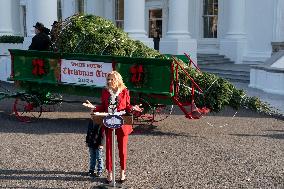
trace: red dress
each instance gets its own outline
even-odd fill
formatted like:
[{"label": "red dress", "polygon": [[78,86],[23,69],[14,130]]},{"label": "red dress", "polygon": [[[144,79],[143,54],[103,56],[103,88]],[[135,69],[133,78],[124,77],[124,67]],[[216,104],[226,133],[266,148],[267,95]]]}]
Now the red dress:
[{"label": "red dress", "polygon": [[[116,129],[117,140],[119,153],[120,162],[121,170],[126,170],[127,150],[128,136],[133,130],[132,125],[124,125],[120,128]],[[106,141],[106,168],[110,173],[112,170],[112,129],[108,128],[105,127]],[[132,108],[130,104],[130,99],[129,92],[125,87],[118,95],[118,97],[117,112],[125,110],[127,112],[131,112]],[[109,91],[107,89],[103,89],[102,94],[101,100],[102,104],[96,107],[94,111],[99,112],[108,112],[109,100],[111,95]]]}]

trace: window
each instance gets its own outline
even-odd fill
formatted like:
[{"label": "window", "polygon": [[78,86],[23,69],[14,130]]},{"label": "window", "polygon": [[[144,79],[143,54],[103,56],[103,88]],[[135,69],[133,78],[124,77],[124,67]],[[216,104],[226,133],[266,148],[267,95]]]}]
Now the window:
[{"label": "window", "polygon": [[62,5],[61,0],[57,0],[57,17],[59,21],[62,21]]},{"label": "window", "polygon": [[26,23],[27,25],[26,20],[26,6],[21,6],[21,18],[22,24],[21,22],[22,26],[21,28],[22,30],[23,36],[26,37],[27,37],[27,27]]},{"label": "window", "polygon": [[75,7],[76,11],[74,12],[79,13],[84,13],[84,0],[76,0],[75,3]]},{"label": "window", "polygon": [[124,0],[116,0],[115,3],[115,23],[117,27],[123,29],[124,27]]},{"label": "window", "polygon": [[149,28],[148,35],[149,33],[149,38],[159,37],[160,39],[162,36],[162,9],[151,9],[153,10],[149,10]]},{"label": "window", "polygon": [[203,32],[204,38],[217,38],[217,30],[218,12],[218,0],[204,0],[203,3]]}]

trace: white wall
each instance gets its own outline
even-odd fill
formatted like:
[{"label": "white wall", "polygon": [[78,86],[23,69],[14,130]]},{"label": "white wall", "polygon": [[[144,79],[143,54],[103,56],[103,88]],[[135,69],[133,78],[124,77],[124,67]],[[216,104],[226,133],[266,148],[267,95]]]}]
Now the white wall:
[{"label": "white wall", "polygon": [[247,33],[247,51],[244,57],[244,61],[256,60],[263,61],[270,57],[272,49],[271,43],[273,36],[273,26],[274,12],[273,14],[275,2],[274,0],[246,0],[246,17],[245,21]]},{"label": "white wall", "polygon": [[252,68],[250,72],[250,82],[249,86],[253,88],[256,88],[264,91],[268,93],[283,95],[284,95],[284,84],[283,86],[284,80],[284,72],[282,71],[272,71],[268,69],[264,69],[260,68],[261,69],[256,68]]}]

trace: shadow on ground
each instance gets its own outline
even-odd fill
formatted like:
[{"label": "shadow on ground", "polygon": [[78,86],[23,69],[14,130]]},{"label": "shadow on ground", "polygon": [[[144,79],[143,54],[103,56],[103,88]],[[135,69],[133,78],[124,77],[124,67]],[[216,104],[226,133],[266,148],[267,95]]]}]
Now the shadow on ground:
[{"label": "shadow on ground", "polygon": [[[4,169],[0,169],[0,179],[3,180],[53,180],[57,181],[61,180],[62,181],[89,181],[91,178],[84,172],[69,172],[59,171],[39,170],[22,170]],[[105,179],[101,178],[96,178],[96,180],[100,180],[102,181]]]},{"label": "shadow on ground", "polygon": [[[248,137],[263,137],[275,139],[284,139],[284,133],[273,133],[275,134],[270,134],[258,135],[242,134],[228,134],[232,136]],[[282,132],[284,132],[283,130]]]}]

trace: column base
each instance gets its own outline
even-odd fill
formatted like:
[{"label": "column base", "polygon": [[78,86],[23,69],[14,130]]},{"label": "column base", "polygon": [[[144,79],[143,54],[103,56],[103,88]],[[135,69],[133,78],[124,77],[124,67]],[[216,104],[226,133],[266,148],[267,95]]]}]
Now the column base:
[{"label": "column base", "polygon": [[197,43],[196,39],[188,38],[162,38],[160,41],[160,49],[159,51],[163,54],[184,55],[182,54],[186,53],[189,54],[192,60],[196,63],[197,63]]},{"label": "column base", "polygon": [[222,39],[220,43],[220,54],[223,55],[224,55],[232,60],[236,64],[242,64],[243,60],[244,53],[246,48],[246,39],[233,39],[227,38],[229,39]]},{"label": "column base", "polygon": [[140,36],[142,35],[133,34],[129,34],[129,37],[134,40],[138,40],[140,41],[147,46],[151,48],[154,48],[154,43],[152,38],[145,37],[147,36],[145,35],[144,35]]},{"label": "column base", "polygon": [[32,37],[25,37],[23,43],[23,50],[28,50],[28,49],[32,42]]},{"label": "column base", "polygon": [[0,43],[0,56],[6,55],[10,55],[10,54],[8,50],[9,49],[22,49],[22,45],[23,47],[22,43]]}]

